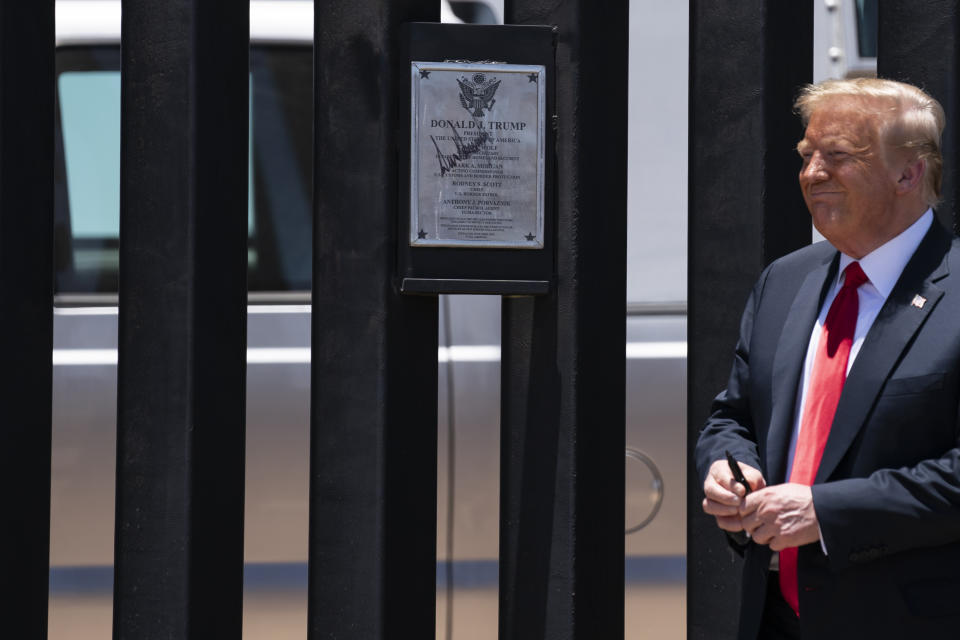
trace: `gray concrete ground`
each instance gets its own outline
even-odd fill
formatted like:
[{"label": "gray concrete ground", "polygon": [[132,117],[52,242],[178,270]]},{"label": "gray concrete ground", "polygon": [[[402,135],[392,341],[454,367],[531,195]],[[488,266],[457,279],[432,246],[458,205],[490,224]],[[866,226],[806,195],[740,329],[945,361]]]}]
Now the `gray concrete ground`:
[{"label": "gray concrete ground", "polygon": [[[625,640],[640,640],[650,638],[661,640],[682,640],[685,636],[685,589],[683,585],[630,587],[627,592],[625,617],[626,629]],[[303,640],[306,636],[306,603],[303,591],[249,597],[246,602],[244,617],[244,640]],[[51,600],[49,634],[49,640],[106,640],[111,637],[111,607],[109,597],[85,596],[57,596]],[[453,640],[497,640],[497,595],[494,589],[461,590],[456,600]],[[438,599],[438,638],[442,638],[445,621],[441,595]]]}]

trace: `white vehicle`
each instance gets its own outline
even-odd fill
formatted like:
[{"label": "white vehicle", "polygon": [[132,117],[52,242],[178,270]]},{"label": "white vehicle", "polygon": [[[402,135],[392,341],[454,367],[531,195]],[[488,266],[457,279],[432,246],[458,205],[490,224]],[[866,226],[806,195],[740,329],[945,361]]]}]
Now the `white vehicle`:
[{"label": "white vehicle", "polygon": [[[57,118],[56,247],[50,639],[109,638],[111,623],[115,463],[120,100],[119,0],[57,0]],[[273,640],[306,637],[307,552],[312,162],[312,0],[251,0],[251,114],[249,236],[249,286],[244,638]],[[686,242],[687,4],[632,0],[631,6],[627,356],[627,533],[626,546],[627,638],[681,638],[685,636],[686,384]],[[437,638],[493,639],[497,632],[500,300],[495,297],[443,296],[438,347],[440,365]],[[469,18],[502,22],[502,4],[442,3],[444,19]],[[823,38],[824,60],[836,53]],[[817,21],[832,24],[832,8]],[[647,161],[651,147],[657,149],[656,162]],[[658,86],[655,96],[643,88]]]}]

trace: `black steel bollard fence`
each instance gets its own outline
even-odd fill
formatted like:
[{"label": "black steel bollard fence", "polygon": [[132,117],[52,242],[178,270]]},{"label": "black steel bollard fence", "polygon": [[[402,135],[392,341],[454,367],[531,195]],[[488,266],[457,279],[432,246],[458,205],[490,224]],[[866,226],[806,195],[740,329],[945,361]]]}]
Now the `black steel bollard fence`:
[{"label": "black steel bollard fence", "polygon": [[557,35],[557,273],[555,290],[541,298],[504,298],[503,309],[500,596],[500,640],[623,638],[624,628],[624,468],[621,462],[625,445],[626,142],[627,110],[628,7],[625,1],[604,4],[577,0],[559,3],[507,0],[507,23],[556,25]]},{"label": "black steel bollard fence", "polygon": [[247,212],[248,62],[249,8],[246,2],[194,0],[124,1],[122,26],[121,209],[117,490],[114,622],[114,638],[240,638],[242,614]]},{"label": "black steel bollard fence", "polygon": [[878,3],[879,16],[877,72],[878,76],[907,82],[920,86],[941,102],[948,116],[942,143],[945,170],[943,178],[943,201],[936,209],[938,217],[945,227],[956,229],[954,217],[956,203],[960,201],[957,177],[960,123],[956,120],[960,111],[960,95],[958,91],[958,63],[960,59],[957,38],[960,27],[960,9],[954,0],[925,0],[921,2],[902,0],[886,0]]},{"label": "black steel bollard fence", "polygon": [[[123,15],[122,230],[114,637],[240,637],[242,588],[248,61],[248,4],[219,0],[125,1]],[[315,3],[316,129],[309,638],[432,638],[435,594],[437,305],[432,297],[401,297],[393,281],[398,209],[398,35],[401,22],[437,20],[437,4],[426,0]],[[504,300],[500,637],[506,639],[620,637],[623,633],[623,473],[616,461],[623,451],[626,141],[609,134],[626,128],[627,2],[601,7],[579,0],[557,3],[507,0],[508,22],[557,26],[557,287],[545,297]],[[692,448],[713,395],[724,383],[742,300],[763,264],[809,241],[809,222],[795,183],[799,124],[789,110],[797,87],[811,78],[812,11],[808,3],[713,3],[694,0],[690,6],[690,122],[689,443]],[[24,638],[45,637],[49,533],[53,120],[53,1],[0,4],[0,340],[12,366],[3,368],[0,460],[12,525],[0,529],[8,553],[0,584],[7,633]],[[957,201],[957,6],[952,1],[886,2],[880,6],[879,73],[925,86],[948,110],[944,219]],[[691,468],[688,535],[688,635],[693,639],[733,635],[737,565],[712,523],[699,512],[699,482]]]},{"label": "black steel bollard fence", "polygon": [[0,6],[0,349],[4,363],[0,370],[0,482],[3,488],[3,524],[0,528],[0,546],[3,550],[0,572],[0,610],[5,638],[46,639],[50,508],[52,347],[53,339],[52,296],[54,52],[54,0],[37,0],[33,2],[3,2]]},{"label": "black steel bollard fence", "polygon": [[437,358],[438,309],[436,297],[402,297],[393,284],[398,211],[398,88],[407,78],[397,76],[398,35],[403,21],[439,21],[439,4],[428,0],[334,0],[315,3],[315,124],[314,245],[311,389],[311,458],[308,637],[366,640],[433,638],[435,625]]},{"label": "black steel bollard fence", "polygon": [[[811,226],[796,181],[800,161],[794,148],[803,131],[791,111],[797,88],[812,79],[813,6],[809,2],[786,3],[757,0],[721,3],[695,0],[690,5],[689,184],[688,451],[692,451],[714,397],[726,383],[742,307],[750,288],[766,263],[810,242]],[[687,637],[717,640],[735,636],[740,566],[713,522],[701,512],[700,481],[691,463],[688,479]]]}]

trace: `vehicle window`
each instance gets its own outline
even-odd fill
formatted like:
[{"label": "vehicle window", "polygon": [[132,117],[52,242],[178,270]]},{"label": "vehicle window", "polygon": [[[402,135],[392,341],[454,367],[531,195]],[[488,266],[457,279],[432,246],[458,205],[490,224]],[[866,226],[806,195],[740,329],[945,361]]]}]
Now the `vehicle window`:
[{"label": "vehicle window", "polygon": [[120,117],[120,72],[106,71],[85,72],[66,72],[59,75],[57,85],[60,98],[64,156],[72,213],[72,266],[78,278],[89,279],[93,288],[98,274],[116,272],[118,261],[118,242]]},{"label": "vehicle window", "polygon": [[857,13],[858,45],[859,54],[860,58],[877,58],[878,10],[878,0],[856,0]]},{"label": "vehicle window", "polygon": [[111,213],[119,207],[120,82],[119,72],[65,72],[58,77],[58,89],[61,97],[65,155],[69,188],[75,213],[73,234],[78,238],[103,237],[117,237],[118,222]]},{"label": "vehicle window", "polygon": [[[120,111],[119,49],[115,47],[70,47],[58,51],[57,96],[58,100],[56,198],[56,293],[116,293],[119,263]],[[312,55],[310,47],[272,46],[251,49],[250,138],[250,174],[248,208],[248,284],[250,291],[308,291],[311,277],[312,167]]]}]

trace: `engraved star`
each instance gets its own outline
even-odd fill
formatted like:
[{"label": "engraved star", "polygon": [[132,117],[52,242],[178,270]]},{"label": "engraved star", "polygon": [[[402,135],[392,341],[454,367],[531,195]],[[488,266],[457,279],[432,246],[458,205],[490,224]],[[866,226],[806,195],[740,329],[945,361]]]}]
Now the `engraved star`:
[{"label": "engraved star", "polygon": [[419,70],[420,74],[420,78],[423,79],[429,79],[429,78],[431,71],[427,70],[421,69]]},{"label": "engraved star", "polygon": [[422,229],[418,232],[418,239],[425,239],[427,236],[427,232]]},{"label": "engraved star", "polygon": [[530,73],[529,75],[528,73],[528,81],[532,83],[537,83],[538,81],[538,74],[534,73]]},{"label": "engraved star", "polygon": [[534,234],[530,233],[528,233],[525,237],[527,241],[531,241],[535,240],[536,236]]}]

